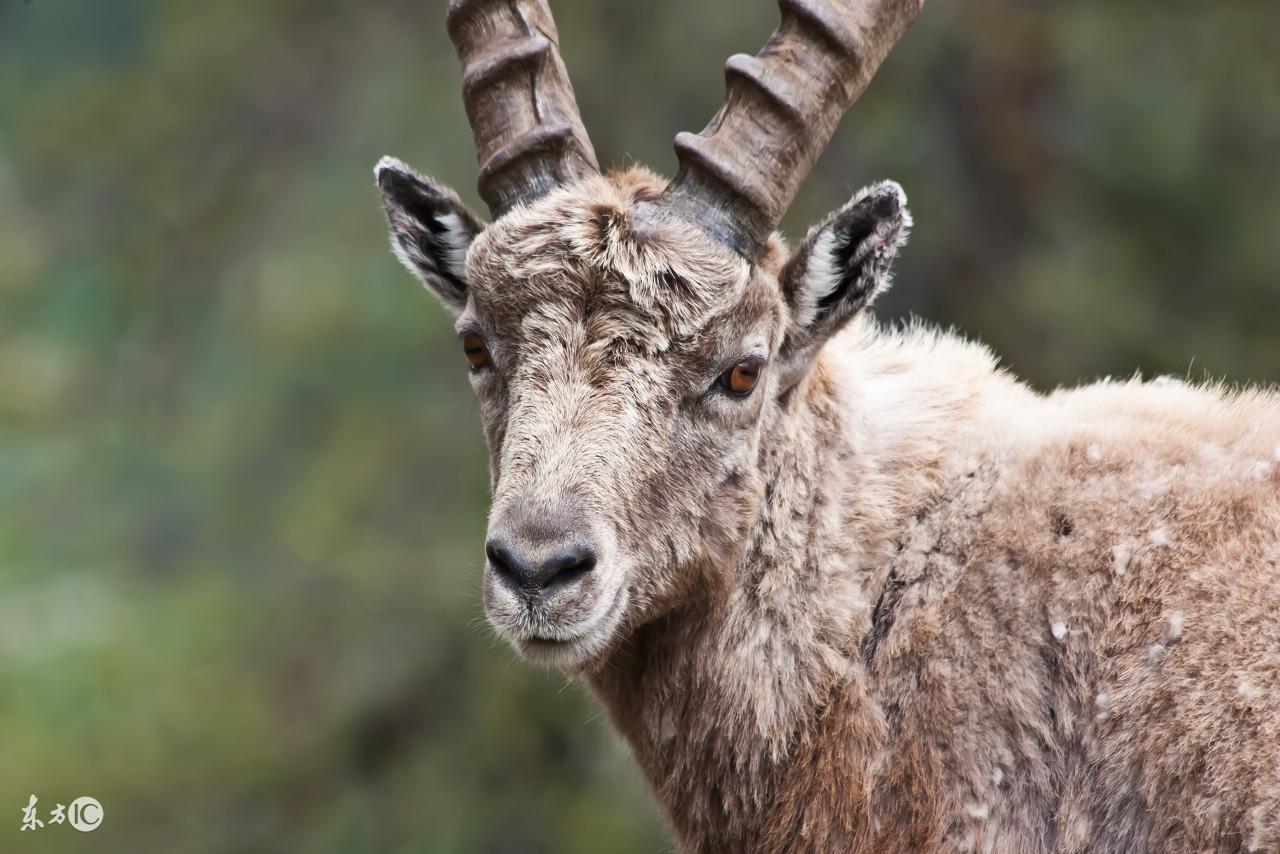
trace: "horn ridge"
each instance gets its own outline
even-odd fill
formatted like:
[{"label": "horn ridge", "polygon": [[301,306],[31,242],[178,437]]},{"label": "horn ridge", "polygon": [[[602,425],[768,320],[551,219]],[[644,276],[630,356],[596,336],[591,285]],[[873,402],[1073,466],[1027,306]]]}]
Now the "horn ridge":
[{"label": "horn ridge", "polygon": [[924,0],[779,0],[782,21],[756,57],[734,55],[725,63],[726,95],[722,106],[701,134],[680,133],[674,142],[680,168],[659,202],[671,213],[705,225],[714,237],[746,257],[754,259],[782,218],[806,176],[834,132],[843,113],[860,96],[889,51],[918,14]]},{"label": "horn ridge", "polygon": [[480,169],[477,189],[495,218],[564,184],[599,172],[598,163],[577,108],[567,71],[559,54],[558,35],[547,0],[450,0],[445,23],[463,66],[463,99],[476,144]]}]

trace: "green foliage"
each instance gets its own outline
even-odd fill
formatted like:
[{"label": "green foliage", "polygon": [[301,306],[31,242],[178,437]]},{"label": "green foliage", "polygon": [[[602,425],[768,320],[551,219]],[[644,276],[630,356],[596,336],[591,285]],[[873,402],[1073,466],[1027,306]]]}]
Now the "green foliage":
[{"label": "green foliage", "polygon": [[[581,691],[517,662],[484,628],[477,594],[486,497],[486,455],[447,318],[390,259],[370,167],[390,152],[453,184],[473,204],[475,164],[439,3],[289,1],[77,3],[9,0],[0,4],[0,813],[0,850],[153,852],[302,851],[661,851],[670,846],[634,768]],[[916,314],[980,335],[1041,388],[1103,374],[1204,372],[1241,381],[1280,379],[1280,171],[1280,57],[1274,49],[1280,6],[1234,0],[1212,4],[933,2],[834,141],[785,224],[793,235],[873,178],[897,177],[910,192],[918,227],[881,316]],[[772,3],[557,0],[565,54],[602,161],[671,170],[674,132],[701,128],[719,103],[723,58],[759,45],[777,20]],[[19,835],[20,809],[33,791],[46,809],[85,793],[101,799],[108,817],[92,839],[63,827]]]}]

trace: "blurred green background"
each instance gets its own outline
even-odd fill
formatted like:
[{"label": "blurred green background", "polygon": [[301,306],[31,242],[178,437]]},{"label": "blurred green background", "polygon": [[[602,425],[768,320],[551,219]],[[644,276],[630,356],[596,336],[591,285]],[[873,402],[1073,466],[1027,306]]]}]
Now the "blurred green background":
[{"label": "blurred green background", "polygon": [[[0,3],[0,851],[241,852],[655,852],[671,848],[638,775],[581,690],[519,663],[484,627],[478,593],[487,459],[458,349],[445,314],[390,258],[370,167],[389,152],[452,184],[477,208],[474,155],[440,0],[161,2],[157,0],[5,0]],[[783,226],[793,237],[867,181],[894,176],[908,189],[918,226],[880,316],[918,315],[983,338],[1038,387],[1133,371],[1276,382],[1280,370],[1280,4],[1243,0],[1164,2],[933,0],[834,140]],[[602,163],[643,162],[670,173],[674,133],[702,128],[721,100],[723,59],[758,48],[778,20],[770,0],[555,0],[565,56]],[[92,836],[61,826],[20,834],[21,809],[36,792],[42,812],[84,793],[102,801],[107,819]]]}]

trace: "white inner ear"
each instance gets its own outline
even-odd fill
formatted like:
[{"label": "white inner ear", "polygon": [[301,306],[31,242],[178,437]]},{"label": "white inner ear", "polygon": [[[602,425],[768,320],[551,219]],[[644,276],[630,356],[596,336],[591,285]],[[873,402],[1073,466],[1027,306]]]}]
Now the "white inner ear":
[{"label": "white inner ear", "polygon": [[[450,276],[459,281],[465,281],[465,265],[466,255],[473,238],[463,219],[454,212],[446,212],[432,215],[441,230],[430,229],[423,223],[401,211],[393,216],[390,244],[393,253],[403,266],[428,286],[443,287],[442,283],[432,283],[432,279]],[[431,234],[435,249],[433,253],[424,253],[415,235]],[[451,284],[446,290],[454,289]]]},{"label": "white inner ear", "polygon": [[806,263],[806,271],[797,301],[797,323],[801,326],[809,326],[816,318],[818,306],[823,299],[833,293],[839,282],[840,271],[837,265],[836,242],[833,223],[821,232],[813,245]]},{"label": "white inner ear", "polygon": [[442,259],[450,274],[460,280],[465,280],[465,265],[467,252],[472,240],[472,236],[461,218],[454,212],[445,212],[436,216],[436,220],[442,228],[441,245]]}]

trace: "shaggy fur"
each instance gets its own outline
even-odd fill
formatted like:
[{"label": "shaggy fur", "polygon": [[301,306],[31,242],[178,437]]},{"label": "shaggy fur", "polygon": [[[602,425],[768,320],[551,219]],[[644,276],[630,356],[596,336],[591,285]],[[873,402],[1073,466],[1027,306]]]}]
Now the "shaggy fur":
[{"label": "shaggy fur", "polygon": [[[493,530],[552,517],[599,544],[600,564],[575,587],[525,602],[486,573],[485,604],[493,626],[528,656],[580,675],[631,747],[684,850],[703,852],[1155,852],[1280,851],[1280,397],[1269,391],[1111,380],[1042,397],[999,369],[985,348],[921,327],[885,330],[858,313],[881,287],[909,222],[897,185],[873,187],[814,230],[791,257],[777,237],[752,267],[684,223],[646,214],[663,182],[638,171],[584,180],[505,216],[470,243],[458,329],[483,335],[493,364],[472,374],[492,455]],[[743,400],[717,393],[716,376],[749,353],[767,359],[759,387]],[[453,283],[424,274],[424,280],[457,305]],[[403,170],[433,198],[457,198]],[[409,222],[386,194],[394,231]]]}]

